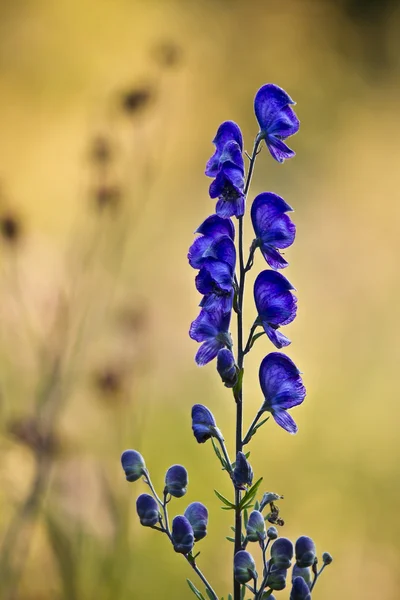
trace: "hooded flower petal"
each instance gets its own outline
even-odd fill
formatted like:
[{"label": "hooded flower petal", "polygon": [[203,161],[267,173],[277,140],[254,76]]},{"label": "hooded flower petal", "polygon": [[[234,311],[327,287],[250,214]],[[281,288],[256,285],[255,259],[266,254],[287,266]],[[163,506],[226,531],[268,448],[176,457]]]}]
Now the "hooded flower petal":
[{"label": "hooded flower petal", "polygon": [[286,213],[294,210],[279,196],[268,191],[257,196],[253,202],[251,210],[251,217],[256,237],[256,242],[269,266],[275,269],[280,269],[286,267],[288,263],[281,255],[279,250],[289,247],[294,242],[296,229],[294,224]]},{"label": "hooded flower petal", "polygon": [[274,345],[279,348],[287,345],[291,342],[277,330],[281,325],[285,325],[293,321],[296,315],[297,305],[297,301],[295,297],[292,293],[293,287],[285,277],[276,271],[266,270],[259,274],[255,282],[254,289],[254,296],[259,318],[267,335]]},{"label": "hooded flower petal", "polygon": [[291,560],[293,556],[293,545],[291,541],[287,538],[281,537],[274,541],[271,547],[271,558],[275,567],[279,569],[286,569],[290,568],[291,564]]},{"label": "hooded flower petal", "polygon": [[197,404],[192,407],[192,429],[198,443],[203,443],[212,437],[216,437],[218,439],[223,439],[221,432],[217,427],[216,422],[213,415],[209,409],[203,405]]},{"label": "hooded flower petal", "polygon": [[200,315],[192,322],[189,333],[190,337],[195,340],[203,343],[196,356],[196,361],[199,366],[203,366],[217,356],[219,350],[225,347],[232,347],[232,342],[231,337],[228,331],[230,320],[230,313],[225,313],[217,309],[211,312],[202,309]]},{"label": "hooded flower petal", "polygon": [[259,373],[260,383],[264,396],[264,402],[262,406],[262,410],[271,412],[276,422],[282,427],[291,433],[295,433],[298,429],[293,420],[286,411],[289,409],[302,403],[306,395],[306,391],[301,379],[299,371],[294,363],[286,355],[275,352],[267,355],[263,360],[261,364]]},{"label": "hooded flower petal", "polygon": [[241,550],[235,554],[234,559],[234,576],[236,580],[242,584],[244,584],[248,582],[254,578],[256,574],[256,567],[255,562],[251,554],[246,551]]},{"label": "hooded flower petal", "polygon": [[233,288],[233,274],[232,269],[228,263],[209,257],[204,262],[195,280],[196,289],[202,294],[216,293],[217,294],[229,294]]},{"label": "hooded flower petal", "polygon": [[194,268],[198,269],[201,267],[208,250],[215,240],[217,240],[223,236],[227,236],[232,240],[234,240],[234,225],[230,219],[224,219],[215,214],[207,218],[195,232],[202,235],[194,241],[189,250],[188,255],[189,264]]},{"label": "hooded flower petal", "polygon": [[211,177],[215,177],[217,173],[222,153],[224,148],[228,142],[233,141],[237,143],[241,151],[243,148],[243,140],[241,131],[238,125],[232,121],[226,121],[221,124],[213,141],[214,145],[216,146],[216,150],[213,156],[209,160],[206,166],[205,174]]},{"label": "hooded flower petal", "polygon": [[166,474],[165,481],[165,486],[164,493],[179,498],[185,495],[187,491],[188,479],[188,474],[186,469],[181,465],[172,465],[168,470]]},{"label": "hooded flower petal", "polygon": [[246,527],[246,532],[248,541],[253,542],[262,542],[267,538],[265,523],[263,515],[257,510],[253,510],[250,514]]},{"label": "hooded flower petal", "polygon": [[194,543],[194,535],[192,527],[190,523],[186,517],[179,515],[174,518],[172,524],[172,531],[171,533],[174,549],[177,553],[188,554],[193,549]]},{"label": "hooded flower petal", "polygon": [[286,159],[291,157],[295,154],[282,140],[296,133],[299,128],[299,121],[290,105],[296,104],[285,91],[276,85],[272,84],[266,84],[257,92],[254,103],[256,117],[260,126],[260,132],[272,156],[280,163]]},{"label": "hooded flower petal", "polygon": [[237,368],[234,356],[230,350],[224,348],[218,352],[217,359],[217,370],[220,376],[226,387],[231,388],[236,384],[237,378]]},{"label": "hooded flower petal", "polygon": [[126,476],[127,481],[134,482],[141,478],[145,471],[146,467],[144,460],[140,453],[134,450],[127,450],[122,453],[121,458],[121,463]]},{"label": "hooded flower petal", "polygon": [[153,527],[158,523],[160,518],[160,514],[158,509],[158,505],[155,499],[151,495],[147,494],[141,494],[137,499],[136,504],[137,512],[140,519],[140,523],[144,526]]},{"label": "hooded flower petal", "polygon": [[202,539],[206,536],[207,532],[208,516],[208,510],[202,503],[198,502],[194,502],[189,505],[185,511],[184,516],[187,518],[191,525],[194,533],[195,540],[196,542]]},{"label": "hooded flower petal", "polygon": [[216,214],[223,218],[228,218],[234,216],[238,217],[243,215],[245,207],[244,188],[244,178],[242,170],[238,167],[233,165],[230,162],[221,168],[214,181],[210,184],[209,192],[211,199],[218,198],[216,206]]},{"label": "hooded flower petal", "polygon": [[310,590],[305,580],[301,577],[296,577],[293,581],[292,589],[290,596],[290,600],[311,600],[311,595]]},{"label": "hooded flower petal", "polygon": [[311,567],[314,563],[316,555],[316,549],[314,541],[310,537],[306,536],[302,536],[297,539],[295,546],[295,550],[296,560],[297,566],[302,568],[307,567]]}]

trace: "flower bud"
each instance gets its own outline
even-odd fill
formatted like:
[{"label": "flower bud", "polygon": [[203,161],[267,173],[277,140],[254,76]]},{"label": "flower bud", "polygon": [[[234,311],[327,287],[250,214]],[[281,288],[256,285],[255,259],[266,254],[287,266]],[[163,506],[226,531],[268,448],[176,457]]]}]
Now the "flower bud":
[{"label": "flower bud", "polygon": [[296,563],[293,567],[292,574],[292,584],[296,577],[302,577],[310,589],[312,583],[311,579],[311,569],[308,567],[303,567],[305,568],[299,567]]},{"label": "flower bud", "polygon": [[293,546],[291,541],[287,538],[281,537],[276,540],[273,544],[271,548],[271,558],[275,567],[279,569],[288,569],[291,565],[291,560],[293,556]]},{"label": "flower bud", "polygon": [[281,499],[283,499],[283,496],[281,496],[275,493],[271,492],[265,492],[261,500],[259,510],[262,511],[265,507],[266,505]]},{"label": "flower bud", "polygon": [[268,577],[268,581],[267,586],[276,591],[282,590],[286,587],[286,583],[287,569],[285,568],[279,568],[274,564],[271,569]]},{"label": "flower bud", "polygon": [[173,496],[177,498],[184,496],[187,490],[188,480],[188,475],[186,470],[183,466],[179,465],[172,465],[168,470],[166,474],[165,481],[165,486],[164,493]]},{"label": "flower bud", "polygon": [[234,357],[231,351],[223,347],[218,353],[217,358],[217,370],[222,380],[226,387],[230,388],[234,387],[237,381],[237,369]]},{"label": "flower bud", "polygon": [[214,417],[209,409],[202,405],[197,404],[192,407],[192,429],[198,443],[203,443],[212,437],[223,439],[221,433],[217,427]]},{"label": "flower bud", "polygon": [[315,545],[313,541],[310,537],[302,536],[297,539],[295,546],[296,563],[300,567],[311,567],[314,562],[316,553],[316,549]]},{"label": "flower bud", "polygon": [[246,530],[247,537],[248,541],[253,542],[263,542],[266,538],[266,531],[264,518],[262,514],[257,510],[253,510],[250,515],[247,523]]},{"label": "flower bud", "polygon": [[248,582],[253,579],[256,575],[256,567],[255,562],[252,556],[246,551],[243,550],[236,553],[234,557],[234,577],[239,583],[244,584]]},{"label": "flower bud", "polygon": [[253,472],[250,464],[247,460],[243,452],[239,451],[237,455],[235,467],[233,473],[233,480],[234,484],[237,489],[245,490],[247,486],[251,486],[253,478]]},{"label": "flower bud", "polygon": [[172,533],[171,533],[174,549],[177,553],[188,554],[193,549],[194,543],[194,535],[192,527],[188,519],[184,516],[177,516],[173,519],[172,526]]},{"label": "flower bud", "polygon": [[194,538],[196,542],[204,538],[207,534],[208,512],[207,508],[203,504],[199,502],[192,502],[186,509],[184,515],[190,523],[192,527],[194,534]]},{"label": "flower bud", "polygon": [[143,458],[140,453],[134,450],[127,450],[122,453],[121,458],[121,463],[126,475],[126,480],[130,482],[134,482],[138,480],[144,473],[146,466]]},{"label": "flower bud", "polygon": [[296,577],[293,582],[292,588],[290,596],[290,600],[311,600],[311,596],[310,591],[308,586],[302,577]]},{"label": "flower bud", "polygon": [[272,526],[270,527],[269,527],[267,531],[267,535],[270,540],[274,540],[278,538],[278,532],[276,528],[277,527]]},{"label": "flower bud", "polygon": [[155,499],[151,495],[147,494],[141,494],[137,499],[136,504],[137,512],[140,519],[140,523],[144,526],[152,527],[156,525],[159,521],[160,516],[157,503]]},{"label": "flower bud", "polygon": [[322,556],[322,560],[324,564],[325,565],[329,565],[333,562],[333,558],[328,552],[324,552]]}]

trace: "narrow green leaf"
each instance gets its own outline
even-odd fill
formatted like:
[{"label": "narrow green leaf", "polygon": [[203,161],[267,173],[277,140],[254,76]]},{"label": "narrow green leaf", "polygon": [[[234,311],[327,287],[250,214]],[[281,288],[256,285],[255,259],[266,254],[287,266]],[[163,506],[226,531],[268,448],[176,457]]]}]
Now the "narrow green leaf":
[{"label": "narrow green leaf", "polygon": [[255,510],[259,511],[260,504],[259,501],[256,501],[254,507]]},{"label": "narrow green leaf", "polygon": [[228,594],[228,596],[227,600],[233,600],[232,594]]},{"label": "narrow green leaf", "polygon": [[249,503],[243,506],[241,510],[252,508],[255,506],[251,503],[253,502],[251,500]]},{"label": "narrow green leaf", "polygon": [[263,479],[264,478],[260,478],[246,493],[243,497],[239,506],[242,511],[243,508],[248,502],[253,500],[257,493],[259,487]]},{"label": "narrow green leaf", "polygon": [[235,527],[232,526],[230,527],[233,532],[235,533],[236,529],[235,531]]},{"label": "narrow green leaf", "polygon": [[208,589],[207,587],[206,589],[206,593],[209,599],[211,600],[215,600],[213,595],[212,594]]},{"label": "narrow green leaf", "polygon": [[215,442],[213,438],[211,438],[212,443],[215,453],[221,464],[223,469],[226,470],[228,470],[227,464],[225,460],[222,456],[218,447]]},{"label": "narrow green leaf", "polygon": [[245,529],[247,527],[248,519],[248,514],[247,509],[244,509],[244,513],[243,515],[244,521],[244,525]]},{"label": "narrow green leaf", "polygon": [[219,500],[229,507],[229,509],[234,509],[236,508],[235,505],[226,498],[216,490],[214,488],[214,491]]},{"label": "narrow green leaf", "polygon": [[235,539],[231,537],[227,536],[226,539],[229,541],[234,543],[235,541]]},{"label": "narrow green leaf", "polygon": [[187,582],[191,590],[199,600],[205,600],[204,596],[201,593],[189,579],[187,579]]},{"label": "narrow green leaf", "polygon": [[229,507],[219,507],[223,510],[235,510],[235,506],[233,505]]}]

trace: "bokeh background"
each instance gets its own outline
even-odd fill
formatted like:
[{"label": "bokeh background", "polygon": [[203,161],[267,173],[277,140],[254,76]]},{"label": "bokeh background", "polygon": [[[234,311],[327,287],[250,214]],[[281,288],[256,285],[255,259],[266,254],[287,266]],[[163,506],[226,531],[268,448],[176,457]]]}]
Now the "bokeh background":
[{"label": "bokeh background", "polygon": [[[316,599],[395,600],[400,596],[398,376],[400,328],[396,305],[400,287],[399,267],[400,3],[396,0],[294,0],[280,1],[224,0],[1,0],[0,5],[0,393],[1,458],[0,467],[0,591],[4,600],[116,600],[191,597],[185,581],[189,568],[157,533],[139,528],[134,501],[145,485],[125,483],[119,462],[120,451],[133,446],[143,454],[159,489],[168,466],[181,461],[190,471],[188,496],[170,506],[177,515],[194,499],[207,503],[211,513],[209,535],[202,543],[199,563],[221,597],[231,590],[230,514],[220,510],[212,488],[230,495],[229,482],[222,476],[210,445],[197,446],[190,429],[190,408],[196,401],[210,406],[233,449],[234,405],[229,391],[222,387],[212,364],[199,370],[192,359],[197,348],[186,333],[200,301],[185,257],[196,227],[213,210],[203,166],[213,150],[211,141],[220,122],[230,118],[241,124],[249,151],[257,128],[251,106],[255,92],[265,82],[277,82],[296,100],[302,129],[292,142],[297,158],[279,166],[263,151],[258,160],[251,195],[271,189],[296,208],[297,240],[288,253],[290,264],[286,274],[298,289],[299,315],[287,332],[293,342],[287,351],[303,371],[309,395],[303,406],[294,412],[300,433],[292,438],[270,421],[252,441],[252,463],[265,488],[283,494],[284,536],[312,535],[320,551],[329,550],[336,559],[316,587]],[[270,348],[262,337],[246,364],[246,423],[250,422],[261,401],[257,372],[261,358]],[[251,300],[247,307],[247,326],[254,320]],[[258,257],[253,272],[264,266]]]}]

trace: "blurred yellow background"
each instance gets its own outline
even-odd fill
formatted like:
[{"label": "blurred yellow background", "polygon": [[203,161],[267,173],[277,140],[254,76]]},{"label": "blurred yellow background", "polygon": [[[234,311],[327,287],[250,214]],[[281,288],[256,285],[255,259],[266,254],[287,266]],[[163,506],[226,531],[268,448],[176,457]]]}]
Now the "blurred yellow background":
[{"label": "blurred yellow background", "polygon": [[[400,596],[398,381],[400,342],[397,296],[400,290],[399,259],[400,3],[396,0],[294,0],[280,1],[224,0],[1,0],[0,5],[0,327],[1,459],[0,466],[0,592],[4,600],[190,598],[185,578],[194,579],[187,565],[156,532],[139,527],[134,503],[145,484],[127,484],[119,464],[120,453],[129,446],[142,452],[159,490],[167,467],[182,462],[190,473],[188,496],[171,504],[172,515],[181,513],[193,499],[206,503],[210,511],[209,536],[201,543],[199,564],[221,597],[231,591],[230,514],[220,510],[212,489],[231,495],[229,482],[223,477],[209,444],[198,446],[191,433],[190,407],[198,401],[213,411],[233,453],[234,404],[229,390],[223,388],[212,364],[199,370],[193,360],[198,345],[187,337],[189,324],[197,315],[199,298],[186,256],[195,228],[214,210],[203,171],[217,126],[228,118],[240,123],[249,151],[258,128],[252,111],[255,92],[265,82],[276,82],[296,100],[301,130],[291,142],[297,158],[279,166],[263,151],[258,160],[251,195],[268,190],[281,194],[296,210],[297,240],[288,254],[288,276],[298,290],[299,314],[287,331],[292,343],[287,352],[303,372],[309,397],[293,414],[300,430],[293,438],[269,421],[251,443],[251,458],[256,477],[264,476],[263,488],[283,494],[284,536],[311,535],[321,553],[328,549],[335,558],[312,594],[316,599],[397,600]],[[245,424],[249,424],[261,401],[257,372],[260,360],[271,348],[262,337],[247,363],[245,386]],[[251,296],[246,309],[248,327],[255,319]],[[264,263],[257,257],[247,289]],[[245,243],[252,240],[248,223]]]}]

